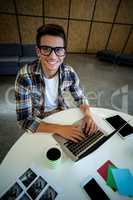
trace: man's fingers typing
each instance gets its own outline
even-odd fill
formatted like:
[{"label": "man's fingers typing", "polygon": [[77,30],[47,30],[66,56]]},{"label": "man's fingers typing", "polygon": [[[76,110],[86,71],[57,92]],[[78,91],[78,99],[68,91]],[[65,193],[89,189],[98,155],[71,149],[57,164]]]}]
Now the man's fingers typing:
[{"label": "man's fingers typing", "polygon": [[96,125],[93,123],[91,123],[90,129],[90,133],[95,133],[96,129]]},{"label": "man's fingers typing", "polygon": [[71,140],[75,142],[78,142],[83,140],[85,138],[79,135],[75,134],[71,136],[70,139]]}]

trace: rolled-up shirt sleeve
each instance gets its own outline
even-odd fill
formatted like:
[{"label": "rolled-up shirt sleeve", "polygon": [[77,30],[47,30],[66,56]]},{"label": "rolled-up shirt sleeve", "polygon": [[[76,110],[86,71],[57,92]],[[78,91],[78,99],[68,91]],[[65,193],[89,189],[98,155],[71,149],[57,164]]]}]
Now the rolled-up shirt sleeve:
[{"label": "rolled-up shirt sleeve", "polygon": [[73,81],[73,83],[70,88],[70,91],[78,107],[82,104],[86,104],[89,105],[88,99],[87,98],[84,93],[83,89],[81,87],[79,78],[76,72],[72,69],[71,73],[71,77]]},{"label": "rolled-up shirt sleeve", "polygon": [[19,74],[16,79],[15,84],[15,89],[16,107],[17,121],[19,126],[25,130],[29,132],[35,132],[40,122],[40,119],[34,116],[32,100],[32,94],[31,90],[32,90],[31,86],[32,84],[30,83],[31,81],[29,77],[24,75]]}]

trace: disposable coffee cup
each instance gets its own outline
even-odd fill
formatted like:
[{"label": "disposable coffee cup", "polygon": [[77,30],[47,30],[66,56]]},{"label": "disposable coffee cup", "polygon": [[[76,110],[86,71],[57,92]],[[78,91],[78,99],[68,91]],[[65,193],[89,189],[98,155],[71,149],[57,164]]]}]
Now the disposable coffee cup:
[{"label": "disposable coffee cup", "polygon": [[59,166],[59,165],[61,161],[61,150],[59,148],[55,147],[52,147],[48,149],[46,153],[46,155],[47,163],[50,168],[54,168],[58,166]]}]

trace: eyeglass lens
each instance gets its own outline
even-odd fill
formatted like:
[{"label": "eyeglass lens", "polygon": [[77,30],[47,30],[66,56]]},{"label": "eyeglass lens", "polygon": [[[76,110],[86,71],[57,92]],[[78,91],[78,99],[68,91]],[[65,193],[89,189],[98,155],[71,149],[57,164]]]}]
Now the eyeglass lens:
[{"label": "eyeglass lens", "polygon": [[57,56],[64,56],[66,52],[66,51],[64,47],[56,47],[44,46],[40,46],[41,53],[44,55],[48,56],[52,53],[53,49],[55,53]]}]

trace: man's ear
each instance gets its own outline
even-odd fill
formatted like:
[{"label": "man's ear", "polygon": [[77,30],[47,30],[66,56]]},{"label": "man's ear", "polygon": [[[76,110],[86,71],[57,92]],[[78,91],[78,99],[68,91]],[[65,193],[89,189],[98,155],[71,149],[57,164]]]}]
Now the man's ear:
[{"label": "man's ear", "polygon": [[37,56],[39,59],[41,55],[40,53],[40,50],[36,45],[36,49],[35,47]]},{"label": "man's ear", "polygon": [[67,52],[64,56],[64,59],[68,58],[67,57]]}]

